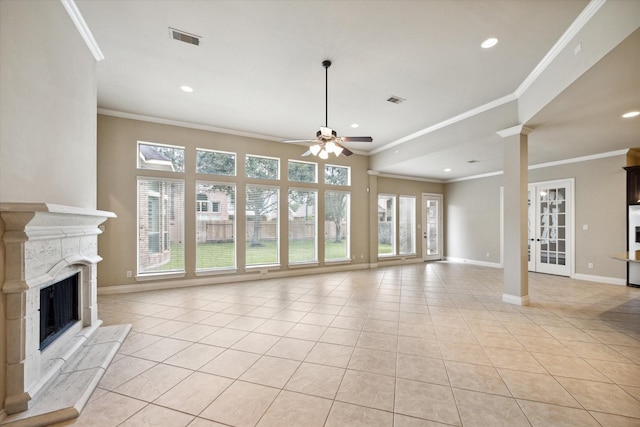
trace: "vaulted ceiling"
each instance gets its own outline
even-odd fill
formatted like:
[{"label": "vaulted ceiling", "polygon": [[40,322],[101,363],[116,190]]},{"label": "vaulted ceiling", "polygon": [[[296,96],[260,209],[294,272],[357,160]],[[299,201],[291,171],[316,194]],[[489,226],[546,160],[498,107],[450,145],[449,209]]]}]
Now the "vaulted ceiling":
[{"label": "vaulted ceiling", "polygon": [[[502,170],[502,140],[495,132],[520,124],[534,128],[529,137],[530,165],[608,152],[640,145],[640,119],[621,119],[622,112],[640,109],[640,2],[621,0],[614,2],[576,0],[552,1],[525,0],[513,1],[129,1],[75,0],[106,59],[98,63],[98,106],[103,113],[183,124],[277,141],[312,137],[325,120],[325,71],[321,64],[326,58],[334,62],[329,71],[328,124],[342,136],[371,135],[374,143],[346,143],[353,152],[369,155],[371,168],[384,173],[445,181]],[[199,47],[172,39],[169,27],[201,37]],[[500,39],[495,47],[483,50],[479,44],[490,36]],[[406,99],[400,105],[386,101],[391,95]],[[179,90],[182,84],[194,88],[192,94]]]}]

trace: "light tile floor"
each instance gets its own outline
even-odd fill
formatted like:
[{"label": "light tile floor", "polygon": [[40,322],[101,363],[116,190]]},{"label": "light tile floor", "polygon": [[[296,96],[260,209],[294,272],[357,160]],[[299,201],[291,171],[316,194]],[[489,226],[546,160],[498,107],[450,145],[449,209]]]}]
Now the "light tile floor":
[{"label": "light tile floor", "polygon": [[503,270],[443,262],[359,271],[135,293],[99,297],[99,314],[106,324],[132,323],[133,329],[79,418],[59,425],[84,426],[172,426],[208,427],[224,425],[245,426],[384,426],[407,427],[430,426],[640,426],[640,289],[579,281],[547,275],[529,274],[531,305],[523,307],[501,303]]}]

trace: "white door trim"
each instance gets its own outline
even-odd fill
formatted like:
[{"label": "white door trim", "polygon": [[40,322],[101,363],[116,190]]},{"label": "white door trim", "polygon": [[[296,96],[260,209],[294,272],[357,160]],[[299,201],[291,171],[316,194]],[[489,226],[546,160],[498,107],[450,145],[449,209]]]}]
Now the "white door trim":
[{"label": "white door trim", "polygon": [[[443,252],[443,240],[444,242],[443,233],[444,228],[443,225],[443,194],[431,193],[422,193],[421,202],[421,222],[422,232],[420,237],[421,239],[421,248],[423,261],[439,260],[445,259]],[[432,199],[436,199],[439,201],[438,206],[438,256],[428,256],[426,253],[426,241],[424,233],[426,233],[427,227],[427,216],[425,206],[425,202],[427,198]]]},{"label": "white door trim", "polygon": [[[561,179],[546,181],[529,182],[527,187],[534,186],[553,185],[555,184],[568,183],[570,196],[567,202],[570,209],[568,217],[570,219],[571,223],[567,230],[568,235],[567,243],[570,249],[570,253],[567,261],[569,264],[568,268],[570,276],[568,277],[573,278],[576,276],[575,267],[575,254],[576,250],[575,241],[575,232],[576,228],[575,219],[575,178],[565,178]],[[500,188],[500,266],[504,267],[504,188],[502,185]]]}]

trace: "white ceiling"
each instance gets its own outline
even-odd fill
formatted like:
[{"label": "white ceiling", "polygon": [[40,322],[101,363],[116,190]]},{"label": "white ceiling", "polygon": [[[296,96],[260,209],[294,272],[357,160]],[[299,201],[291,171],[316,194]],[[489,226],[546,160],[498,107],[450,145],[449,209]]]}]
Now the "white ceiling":
[{"label": "white ceiling", "polygon": [[[354,152],[371,155],[372,168],[384,173],[447,180],[502,170],[502,139],[495,132],[519,124],[519,102],[514,95],[589,3],[585,0],[455,1],[125,1],[75,0],[106,59],[98,63],[98,107],[108,112],[175,121],[274,140],[311,138],[322,124],[325,112],[323,59],[334,61],[329,71],[329,124],[341,136],[372,136],[375,142],[345,144]],[[634,33],[524,123],[535,128],[529,138],[530,165],[639,146],[640,120],[621,122],[620,114],[629,109],[640,109],[640,31]],[[202,37],[198,47],[170,39],[169,26]],[[498,100],[497,106],[455,123],[450,119]],[[480,43],[489,36],[500,38],[496,48],[481,50]],[[385,101],[391,94],[408,100],[398,106]],[[196,90],[189,95],[178,88],[184,84]],[[451,124],[431,132],[445,122]],[[361,126],[352,130],[352,122]]]}]

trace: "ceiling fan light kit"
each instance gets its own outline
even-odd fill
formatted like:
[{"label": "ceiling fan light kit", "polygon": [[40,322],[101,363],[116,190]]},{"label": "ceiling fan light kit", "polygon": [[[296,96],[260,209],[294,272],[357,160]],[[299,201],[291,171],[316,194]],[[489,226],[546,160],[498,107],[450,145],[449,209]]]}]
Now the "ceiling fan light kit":
[{"label": "ceiling fan light kit", "polygon": [[316,132],[316,139],[310,140],[284,140],[283,143],[311,143],[310,149],[301,155],[306,156],[311,154],[324,160],[328,159],[329,155],[333,153],[337,157],[341,155],[349,156],[353,153],[341,144],[345,142],[372,142],[373,140],[371,136],[363,137],[338,137],[336,131],[328,127],[328,69],[331,65],[331,61],[326,60],[321,63],[325,69],[325,126],[321,126],[319,131]]}]

